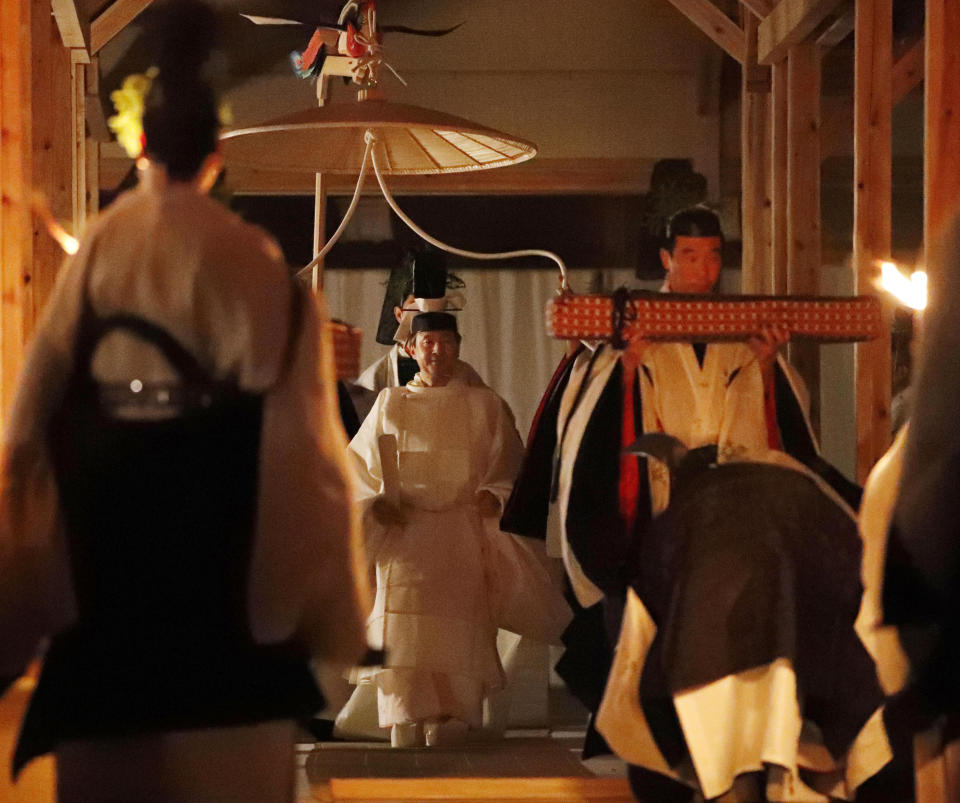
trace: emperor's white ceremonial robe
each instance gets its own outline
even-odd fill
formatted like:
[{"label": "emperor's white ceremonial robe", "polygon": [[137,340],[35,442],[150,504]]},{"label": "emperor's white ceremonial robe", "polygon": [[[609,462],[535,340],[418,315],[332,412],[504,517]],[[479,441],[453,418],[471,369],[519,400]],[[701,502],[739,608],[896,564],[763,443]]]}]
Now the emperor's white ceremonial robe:
[{"label": "emperor's white ceremonial robe", "polygon": [[[367,504],[384,492],[379,438],[393,434],[397,443],[400,501],[408,517],[405,526],[384,527],[367,515],[365,521],[369,558],[376,564],[377,595],[368,623],[370,645],[387,649],[386,663],[382,668],[361,671],[359,681],[378,685],[379,725],[450,716],[479,727],[484,692],[502,685],[502,672],[496,648],[496,631],[517,607],[526,607],[530,618],[542,617],[537,635],[547,641],[559,635],[569,615],[543,568],[518,540],[499,531],[496,518],[482,519],[477,504],[478,493],[488,491],[505,504],[522,457],[522,443],[506,404],[491,389],[468,386],[460,373],[447,387],[428,387],[416,380],[405,387],[384,389],[348,449],[359,481],[358,500]],[[523,599],[508,599],[505,592],[518,593]],[[502,589],[505,578],[515,579]],[[518,577],[530,580],[525,587]]]},{"label": "emperor's white ceremonial robe", "polygon": [[[380,391],[387,388],[400,386],[399,369],[399,359],[408,356],[398,343],[394,343],[386,353],[364,369],[350,389],[351,397],[361,422],[367,416]],[[471,386],[486,387],[486,384],[473,367],[464,361],[457,360],[457,373]]]}]

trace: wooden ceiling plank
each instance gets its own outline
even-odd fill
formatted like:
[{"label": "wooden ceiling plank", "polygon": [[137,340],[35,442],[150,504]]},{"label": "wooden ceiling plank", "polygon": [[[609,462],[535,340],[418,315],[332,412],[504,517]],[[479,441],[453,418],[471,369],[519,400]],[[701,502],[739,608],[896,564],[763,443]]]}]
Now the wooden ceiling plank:
[{"label": "wooden ceiling plank", "polygon": [[130,23],[154,1],[152,0],[117,0],[94,19],[90,27],[90,49],[91,55],[97,53],[112,39]]},{"label": "wooden ceiling plank", "polygon": [[924,80],[924,65],[925,43],[923,36],[894,62],[891,74],[892,94],[893,105],[895,106],[901,101],[917,86]]},{"label": "wooden ceiling plank", "polygon": [[71,49],[81,49],[87,54],[89,43],[89,26],[83,27],[74,0],[51,0],[51,7],[64,47]]},{"label": "wooden ceiling plank", "polygon": [[773,0],[741,0],[742,5],[748,9],[756,16],[761,19],[765,18],[773,10],[774,4]]},{"label": "wooden ceiling plank", "polygon": [[745,41],[743,30],[709,0],[667,0],[707,36],[739,63],[744,63]]},{"label": "wooden ceiling plank", "polygon": [[758,62],[766,64],[772,64],[784,59],[791,47],[805,41],[829,15],[841,4],[844,0],[781,0],[761,23],[758,32]]}]

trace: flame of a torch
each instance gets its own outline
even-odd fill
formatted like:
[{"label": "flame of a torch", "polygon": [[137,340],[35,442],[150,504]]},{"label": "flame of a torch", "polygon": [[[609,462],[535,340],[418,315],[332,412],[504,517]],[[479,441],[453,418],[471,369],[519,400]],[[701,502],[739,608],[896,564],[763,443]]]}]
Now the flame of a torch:
[{"label": "flame of a torch", "polygon": [[927,274],[922,271],[915,271],[909,277],[902,273],[893,262],[881,262],[881,269],[880,286],[895,297],[899,302],[914,310],[924,310],[927,304]]},{"label": "flame of a torch", "polygon": [[74,255],[79,249],[79,243],[78,239],[66,231],[62,225],[55,219],[50,210],[49,205],[44,195],[39,192],[34,192],[31,199],[32,210],[44,223],[45,227],[50,235],[68,255]]}]

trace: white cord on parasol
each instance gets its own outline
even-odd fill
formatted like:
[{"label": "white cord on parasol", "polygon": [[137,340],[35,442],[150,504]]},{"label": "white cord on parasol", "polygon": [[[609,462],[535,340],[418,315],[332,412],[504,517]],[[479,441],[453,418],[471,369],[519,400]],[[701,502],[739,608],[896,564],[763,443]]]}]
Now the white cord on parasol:
[{"label": "white cord on parasol", "polygon": [[376,140],[376,134],[368,129],[364,135],[366,146],[356,189],[352,200],[338,229],[313,260],[298,272],[298,277],[305,275],[308,271],[313,270],[314,284],[315,291],[317,286],[317,265],[340,237],[355,209],[365,177],[368,157],[371,162],[383,196],[394,213],[413,231],[424,240],[445,251],[457,255],[480,260],[494,260],[513,259],[532,256],[544,257],[556,263],[560,273],[560,294],[572,292],[568,280],[566,265],[559,255],[550,251],[538,249],[526,249],[502,252],[479,252],[462,249],[449,245],[429,235],[401,210],[387,187],[379,168],[373,146]]},{"label": "white cord on parasol", "polygon": [[312,260],[297,273],[298,278],[305,276],[308,272],[312,272],[312,289],[315,294],[319,288],[319,264],[340,238],[345,230],[357,206],[366,176],[367,166],[373,148],[373,139],[366,139],[366,146],[357,183],[354,194],[341,222],[337,229]]}]

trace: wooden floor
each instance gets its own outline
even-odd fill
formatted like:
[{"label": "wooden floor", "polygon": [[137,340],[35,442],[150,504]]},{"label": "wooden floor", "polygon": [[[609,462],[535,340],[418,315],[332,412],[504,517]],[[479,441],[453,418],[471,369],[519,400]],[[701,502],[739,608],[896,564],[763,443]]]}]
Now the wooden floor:
[{"label": "wooden floor", "polygon": [[[306,742],[297,746],[297,803],[344,801],[483,801],[631,801],[622,763],[613,758],[591,760],[589,768],[580,761],[585,714],[561,693],[550,703],[555,726],[551,729],[508,732],[506,738],[472,737],[453,745],[419,749],[393,749],[384,743]],[[55,766],[51,756],[30,763],[15,786],[9,782],[10,760],[20,720],[35,681],[25,677],[0,700],[0,800],[4,803],[53,803],[55,796]]]},{"label": "wooden floor", "polygon": [[492,800],[521,801],[632,801],[625,777],[625,765],[613,756],[590,760],[586,765],[580,759],[587,716],[586,711],[563,690],[553,688],[550,694],[549,707],[551,724],[550,728],[507,731],[505,737],[469,733],[456,743],[433,748],[395,749],[382,742],[323,742],[298,746],[298,803],[314,801],[469,801]]},{"label": "wooden floor", "polygon": [[579,759],[583,736],[555,736],[545,732],[541,735],[521,734],[495,740],[474,740],[458,746],[420,749],[394,749],[381,744],[330,744],[304,745],[299,760],[298,802],[345,800],[357,801],[472,800],[631,800],[620,761],[609,759],[596,762],[589,770]]},{"label": "wooden floor", "polygon": [[0,700],[0,765],[0,800],[4,803],[46,803],[54,801],[54,761],[52,757],[44,757],[34,761],[22,772],[18,782],[15,786],[11,784],[10,773],[11,757],[13,752],[21,718],[31,693],[35,685],[35,671],[17,681]]}]

